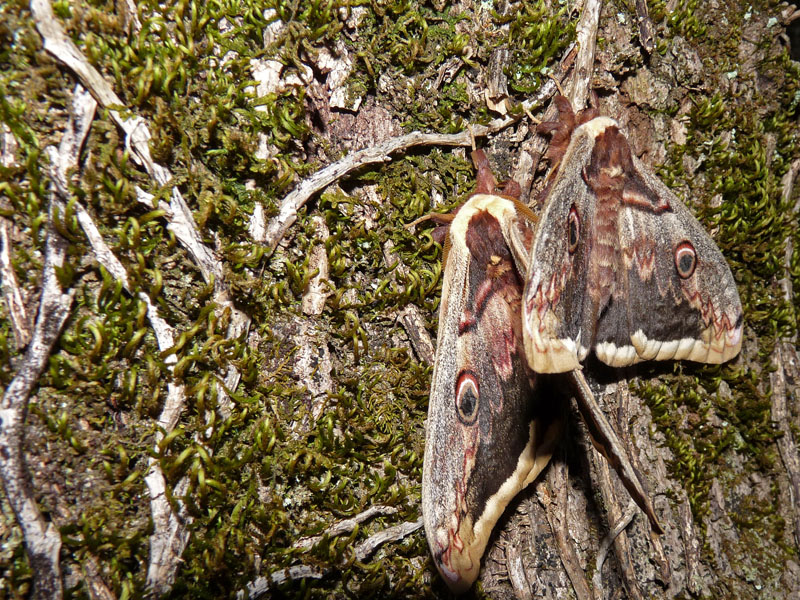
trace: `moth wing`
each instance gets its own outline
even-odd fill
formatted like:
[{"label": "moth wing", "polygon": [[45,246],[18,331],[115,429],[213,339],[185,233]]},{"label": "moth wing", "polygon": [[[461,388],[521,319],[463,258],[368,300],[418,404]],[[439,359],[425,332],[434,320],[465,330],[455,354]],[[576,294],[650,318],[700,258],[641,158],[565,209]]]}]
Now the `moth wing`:
[{"label": "moth wing", "polygon": [[[627,301],[618,303],[614,315],[609,308],[606,326],[598,327],[595,351],[601,360],[612,366],[623,366],[642,360],[686,359],[709,363],[722,363],[734,357],[741,348],[743,313],[734,278],[722,254],[709,235],[684,204],[634,156],[635,167],[647,186],[668,203],[669,209],[659,213],[643,210],[634,205],[623,205],[619,218],[621,284]],[[626,319],[619,314],[620,306],[627,306]]]},{"label": "moth wing", "polygon": [[535,375],[527,366],[523,352],[520,315],[523,270],[525,238],[531,236],[532,226],[520,215],[513,201],[497,196],[477,194],[462,207],[451,224],[448,234],[449,246],[445,265],[436,356],[429,407],[422,487],[422,505],[426,534],[436,566],[454,592],[466,590],[478,576],[481,559],[493,528],[509,501],[547,465],[561,429],[551,402],[538,401],[534,393]]},{"label": "moth wing", "polygon": [[[594,132],[584,126],[576,130],[564,156],[548,195],[533,242],[524,294],[523,315],[526,355],[533,370],[539,373],[560,373],[578,368],[590,349],[594,326],[585,277],[591,247],[586,242],[588,228],[593,221],[596,206],[583,179],[582,167],[591,155]],[[570,252],[570,223],[577,223],[577,246]]]}]

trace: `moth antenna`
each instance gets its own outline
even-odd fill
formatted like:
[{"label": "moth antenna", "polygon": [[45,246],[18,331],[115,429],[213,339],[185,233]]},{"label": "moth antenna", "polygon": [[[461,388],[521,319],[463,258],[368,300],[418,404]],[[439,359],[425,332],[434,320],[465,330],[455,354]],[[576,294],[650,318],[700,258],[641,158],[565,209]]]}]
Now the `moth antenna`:
[{"label": "moth antenna", "polygon": [[533,116],[532,112],[531,112],[529,107],[524,104],[522,104],[523,111],[524,111],[526,115],[529,119],[532,122],[536,125],[540,125],[542,122],[541,120]]},{"label": "moth antenna", "polygon": [[560,96],[566,97],[566,94],[565,94],[560,82],[552,73],[548,73],[548,76],[553,80],[554,84],[555,84]]},{"label": "moth antenna", "polygon": [[454,219],[457,210],[450,213],[428,213],[403,226],[407,229],[410,229],[423,222],[429,220],[433,221],[439,225],[448,224]]}]

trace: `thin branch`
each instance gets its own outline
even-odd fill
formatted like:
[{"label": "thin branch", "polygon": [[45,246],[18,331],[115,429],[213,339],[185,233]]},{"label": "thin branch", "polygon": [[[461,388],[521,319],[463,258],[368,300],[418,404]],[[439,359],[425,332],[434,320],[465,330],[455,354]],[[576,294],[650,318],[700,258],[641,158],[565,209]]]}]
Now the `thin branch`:
[{"label": "thin branch", "polygon": [[[150,538],[150,559],[147,578],[148,587],[158,596],[170,588],[182,554],[189,537],[186,527],[192,520],[185,510],[184,504],[178,500],[178,513],[174,512],[166,496],[166,481],[158,460],[154,455],[148,459],[148,473],[144,480],[148,488],[154,531]],[[93,220],[83,206],[76,202],[74,208],[77,219],[87,238],[99,263],[121,284],[128,293],[133,293],[124,267],[106,243]],[[186,401],[185,386],[170,377],[167,383],[167,396],[157,420],[158,428],[155,434],[154,451],[159,452],[158,443],[176,426]],[[154,332],[159,350],[164,351],[174,346],[175,330],[158,313],[158,309],[147,294],[140,290],[135,296],[146,305],[148,319]],[[187,482],[184,477],[178,484],[173,495],[179,499],[185,491]],[[177,361],[176,355],[172,354],[163,359],[170,374]]]},{"label": "thin branch", "polygon": [[388,528],[371,536],[366,540],[358,545],[355,550],[356,559],[361,562],[366,560],[382,545],[388,542],[394,542],[399,541],[423,527],[423,518],[419,517],[415,522],[405,522]]},{"label": "thin branch", "polygon": [[351,518],[340,521],[327,529],[322,534],[315,536],[302,538],[295,543],[294,547],[298,549],[307,550],[312,548],[326,536],[331,537],[350,533],[360,524],[376,516],[385,516],[397,513],[397,508],[383,505],[375,505]]},{"label": "thin branch", "polygon": [[[600,457],[600,452],[594,451],[593,456],[599,477],[599,486],[609,518],[613,523],[624,524],[617,532],[618,526],[613,529],[611,538],[606,540],[609,544],[613,542],[623,582],[627,590],[627,597],[633,600],[641,600],[642,594],[638,584],[630,556],[630,543],[627,536],[621,532],[631,520],[626,521],[619,504],[611,478],[608,462]],[[594,596],[596,600],[602,600],[602,585],[594,587]],[[593,584],[597,581],[598,574],[594,573]],[[600,548],[603,550],[603,543]]]},{"label": "thin branch", "polygon": [[[298,210],[316,194],[348,174],[364,166],[391,161],[391,155],[419,146],[452,146],[471,147],[474,137],[483,137],[501,130],[518,121],[522,116],[509,115],[493,120],[487,125],[474,125],[459,134],[446,134],[413,132],[402,136],[391,138],[371,147],[354,152],[318,171],[303,181],[282,200],[278,215],[272,219],[263,231],[251,230],[256,241],[265,244],[267,253],[271,254],[296,220]],[[552,80],[547,80],[534,98],[522,104],[526,111],[540,104],[554,93],[556,85]]]},{"label": "thin branch", "polygon": [[273,573],[268,577],[260,577],[247,585],[247,591],[239,591],[237,594],[237,600],[252,599],[260,598],[276,587],[287,581],[305,579],[322,579],[330,570],[307,565],[298,565],[279,570]]},{"label": "thin branch", "polygon": [[[333,569],[323,569],[309,565],[296,565],[291,567],[278,570],[265,577],[259,577],[247,585],[247,591],[242,590],[237,593],[237,600],[248,598],[254,600],[260,598],[281,584],[289,580],[306,579],[321,579],[330,573]],[[420,516],[416,521],[402,523],[377,532],[359,544],[354,550],[355,559],[360,562],[367,560],[382,544],[399,541],[423,527],[423,520]],[[340,522],[327,530],[326,534],[336,529],[346,534],[356,526],[356,521],[361,522],[378,514],[387,514],[391,507],[377,506],[367,510],[348,520]],[[305,540],[315,540],[311,545],[306,541],[300,540],[296,546],[304,548],[310,547],[319,540],[315,537]]]},{"label": "thin branch", "polygon": [[30,344],[23,362],[5,392],[0,405],[0,470],[5,492],[23,534],[30,567],[34,575],[33,597],[42,599],[61,598],[63,594],[59,557],[62,539],[53,524],[45,521],[36,503],[23,452],[24,426],[30,394],[47,363],[52,349],[70,313],[72,296],[62,292],[54,269],[63,265],[66,243],[50,225],[46,241],[42,291],[37,319]]},{"label": "thin branch", "polygon": [[613,466],[625,488],[645,513],[650,521],[652,529],[658,533],[664,532],[657,520],[651,500],[628,457],[628,452],[623,446],[616,432],[606,418],[584,376],[581,370],[576,370],[569,374],[569,378],[575,390],[575,396],[576,402],[595,449]]},{"label": "thin branch", "polygon": [[[124,105],[111,86],[89,63],[80,51],[66,35],[53,13],[49,0],[31,0],[31,10],[46,50],[57,60],[72,70],[123,131],[126,137],[126,148],[131,151],[134,160],[144,168],[157,185],[167,187],[173,177],[169,169],[153,161],[148,144],[151,134],[145,120],[138,116],[124,116],[118,109]],[[190,210],[177,187],[170,187],[170,203],[160,203],[159,208],[163,208],[168,214],[168,229],[173,232],[180,243],[188,250],[205,281],[214,284],[214,300],[221,311],[229,309],[231,313],[230,324],[225,336],[230,340],[238,337],[249,327],[249,317],[237,309],[230,298],[221,260],[203,242]],[[222,415],[229,416],[232,409],[224,387],[220,386],[218,392],[218,401]],[[225,374],[225,388],[235,389],[240,378],[238,370],[231,366]]]},{"label": "thin branch", "polygon": [[[569,490],[568,473],[568,466],[563,460],[552,461],[547,471],[547,483],[542,483],[536,487],[538,501],[544,506],[548,521],[558,546],[560,558],[578,600],[590,600],[592,596],[573,543],[569,540],[568,521]],[[556,490],[557,498],[553,498],[550,490]]]},{"label": "thin branch", "polygon": [[[89,63],[64,32],[54,15],[49,0],[31,0],[31,11],[47,51],[74,72],[92,94],[106,109],[125,134],[127,147],[136,162],[141,164],[158,186],[167,186],[172,178],[171,172],[151,159],[148,143],[151,136],[144,118],[123,116],[118,109],[123,103],[110,85]],[[151,507],[156,532],[151,538],[151,549],[147,583],[151,591],[157,595],[166,592],[171,586],[189,535],[186,527],[188,515],[175,513],[165,497],[166,483],[156,460],[151,458],[149,475],[145,478],[151,497]],[[167,214],[168,228],[189,252],[205,281],[214,284],[214,299],[220,311],[229,310],[231,316],[226,338],[233,339],[243,334],[249,326],[249,318],[234,306],[224,279],[224,270],[221,262],[203,242],[190,210],[176,186],[170,189],[170,203],[159,203]],[[97,253],[98,260],[131,292],[125,271],[107,247],[84,209],[77,212],[79,220]],[[166,401],[158,421],[164,433],[170,431],[176,424],[185,402],[183,385],[170,382]],[[147,303],[147,312],[161,351],[173,346],[172,328],[162,319],[143,293],[138,297]],[[225,386],[220,385],[217,393],[219,410],[223,417],[230,415],[232,407],[225,388],[235,389],[240,379],[240,372],[231,364],[225,375]],[[174,492],[177,498],[189,483],[182,480]],[[168,369],[176,362],[176,357],[172,355],[166,358]],[[162,433],[156,435],[156,444],[160,441]]]},{"label": "thin branch", "polygon": [[[166,482],[157,459],[153,456],[149,460],[149,474],[144,478],[150,494],[154,528],[150,541],[150,564],[148,570],[148,582],[154,590],[167,591],[177,568],[188,534],[184,527],[191,520],[187,517],[174,514],[165,494]],[[74,211],[79,224],[83,230],[98,262],[121,284],[128,293],[133,293],[124,267],[105,242],[92,218],[80,203],[74,202]],[[158,443],[165,434],[173,430],[176,425],[185,402],[185,390],[183,385],[170,380],[167,385],[167,397],[157,421],[159,427],[155,436],[155,449],[158,453]],[[145,292],[137,292],[137,297],[147,306],[147,315],[153,329],[159,349],[164,351],[174,346],[174,329],[158,314],[158,310]],[[80,96],[83,100],[78,121],[85,124],[90,122],[97,103],[86,93]],[[178,358],[173,354],[165,358],[167,369],[171,371]],[[66,180],[60,180],[56,187],[66,191]]]}]

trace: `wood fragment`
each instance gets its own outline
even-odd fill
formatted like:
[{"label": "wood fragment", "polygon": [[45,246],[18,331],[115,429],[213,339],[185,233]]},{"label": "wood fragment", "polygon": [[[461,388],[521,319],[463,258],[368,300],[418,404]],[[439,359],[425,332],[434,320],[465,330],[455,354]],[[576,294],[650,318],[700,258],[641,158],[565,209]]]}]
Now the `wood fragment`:
[{"label": "wood fragment", "polygon": [[594,64],[597,32],[602,4],[601,0],[585,0],[583,11],[576,27],[576,38],[579,49],[575,62],[572,80],[567,88],[567,96],[572,103],[573,108],[577,111],[585,107],[591,82]]},{"label": "wood fragment", "polygon": [[[652,559],[657,568],[662,582],[667,583],[672,579],[672,569],[664,549],[661,534],[651,527],[649,534],[651,546],[653,550]],[[620,423],[630,423],[634,402],[629,386],[625,384],[618,387]],[[620,436],[624,441],[632,465],[636,473],[643,473],[644,469],[641,461],[627,430],[620,426]],[[648,489],[644,491],[649,495]]]},{"label": "wood fragment", "polygon": [[68,122],[58,148],[50,147],[45,149],[51,161],[48,175],[54,184],[50,198],[49,216],[38,314],[26,355],[0,402],[0,474],[5,492],[24,537],[29,563],[34,575],[33,599],[61,598],[63,594],[59,554],[61,547],[61,536],[52,522],[46,522],[37,505],[33,492],[33,487],[25,462],[22,445],[29,397],[48,361],[51,352],[70,314],[73,292],[63,292],[55,271],[63,266],[66,254],[67,244],[52,224],[56,210],[63,214],[67,191],[67,173],[78,164],[78,159],[87,131],[86,112],[94,110],[93,101],[78,88],[71,103]]},{"label": "wood fragment", "polygon": [[636,5],[637,21],[640,42],[643,49],[648,55],[651,54],[655,46],[654,42],[654,38],[652,30],[652,23],[649,16],[647,7],[646,0],[636,0],[635,5]]},{"label": "wood fragment", "polygon": [[652,529],[658,533],[663,533],[663,529],[658,522],[650,497],[641,482],[636,471],[628,458],[630,450],[623,446],[616,432],[606,418],[585,378],[580,370],[576,370],[568,375],[576,391],[575,398],[580,412],[596,451],[609,463],[613,466],[625,488],[645,513],[650,521]]},{"label": "wood fragment", "polygon": [[[446,134],[413,132],[402,136],[391,138],[374,146],[354,152],[318,171],[300,183],[281,201],[278,215],[269,222],[262,238],[253,238],[266,246],[266,254],[271,256],[280,241],[296,220],[298,210],[314,195],[353,171],[367,165],[377,164],[390,161],[393,154],[420,146],[448,146],[471,147],[473,137],[483,137],[501,130],[518,121],[522,117],[515,115],[508,115],[491,121],[488,125],[474,125],[459,134]],[[534,97],[523,104],[529,109],[540,104],[555,92],[555,84],[549,79]],[[250,231],[259,233],[255,228]]]},{"label": "wood fragment", "polygon": [[[266,577],[259,577],[246,586],[247,591],[238,591],[237,600],[243,600],[247,598],[253,600],[260,598],[284,582],[297,579],[321,579],[329,573],[331,569],[322,569],[309,565],[295,565],[272,573]],[[353,553],[356,561],[363,562],[368,560],[377,549],[385,543],[400,541],[423,527],[423,520],[420,516],[416,521],[402,523],[387,528],[374,534],[356,546]],[[392,507],[376,506],[356,516],[353,520],[359,519],[363,521],[377,514],[385,514]],[[331,530],[337,527],[341,528],[341,533],[345,533],[351,527],[355,527],[356,523],[346,520],[332,527]],[[315,540],[310,546],[303,542],[301,547],[312,547]]]},{"label": "wood fragment", "polygon": [[10,222],[5,217],[0,217],[0,279],[2,283],[3,293],[7,308],[17,350],[21,350],[27,346],[31,339],[30,318],[27,312],[11,261],[10,248]]},{"label": "wood fragment", "polygon": [[368,539],[358,545],[355,550],[355,554],[356,560],[362,562],[366,560],[382,545],[388,542],[393,542],[400,541],[406,537],[422,528],[423,524],[423,518],[419,517],[416,521],[410,522],[406,522],[390,527],[370,536]]},{"label": "wood fragment", "polygon": [[[67,37],[55,16],[49,0],[32,0],[29,6],[46,50],[57,60],[72,70],[95,99],[106,109],[125,135],[126,148],[131,152],[134,160],[144,168],[158,186],[168,186],[172,176],[169,170],[152,160],[148,144],[151,135],[145,120],[137,116],[125,116],[114,108],[123,104],[110,85],[89,63],[72,41]],[[161,595],[170,589],[188,539],[188,515],[175,513],[166,498],[164,477],[155,458],[150,458],[150,471],[145,479],[151,494],[151,508],[156,531],[150,539],[151,549],[146,585],[155,596]],[[176,187],[170,187],[170,203],[160,202],[168,216],[168,228],[189,252],[205,281],[214,284],[214,300],[221,311],[229,310],[231,315],[226,337],[235,340],[249,328],[249,317],[235,307],[229,294],[221,261],[203,242],[190,210]],[[169,381],[167,399],[157,421],[162,430],[156,434],[156,445],[163,434],[172,430],[176,424],[185,402],[185,392],[182,385]],[[224,385],[218,385],[217,400],[220,414],[224,417],[232,413],[232,404],[226,390],[236,388],[241,376],[236,366],[230,365],[224,375]],[[162,351],[173,346],[171,328],[157,313],[156,309],[148,302],[147,313]],[[92,230],[94,240],[93,247],[99,248],[98,261],[102,257],[110,263],[119,262],[109,258],[114,255],[105,245],[96,227],[89,225],[88,212],[80,210],[77,216],[85,232]],[[122,264],[115,264],[113,274],[130,290]],[[174,354],[166,358],[169,369],[177,361]],[[63,178],[55,183],[66,192],[66,182]],[[189,482],[182,480],[176,487],[175,496],[180,498],[177,488]],[[87,130],[92,118],[87,115],[84,122]]]},{"label": "wood fragment", "polygon": [[322,540],[324,536],[332,537],[352,532],[358,525],[377,516],[387,516],[397,513],[397,508],[383,505],[375,505],[348,519],[342,520],[326,529],[322,534],[315,536],[303,538],[299,539],[293,546],[299,549],[307,550],[311,548]]},{"label": "wood fragment", "polygon": [[61,537],[53,523],[45,520],[36,503],[23,451],[23,440],[29,397],[47,363],[52,350],[70,313],[72,294],[62,292],[55,270],[63,265],[67,243],[50,225],[45,244],[45,261],[42,274],[42,289],[38,313],[30,344],[18,371],[7,388],[0,403],[0,475],[5,493],[23,535],[30,568],[34,575],[32,598],[44,600],[61,598],[63,594],[60,564]]},{"label": "wood fragment", "polygon": [[237,594],[237,600],[253,599],[254,600],[262,597],[276,587],[288,581],[306,579],[322,579],[328,572],[328,570],[308,565],[298,565],[279,570],[273,573],[268,577],[259,577],[247,585],[247,591],[239,591]]},{"label": "wood fragment", "polygon": [[[607,539],[608,543],[613,543],[619,566],[621,576],[626,588],[628,598],[635,600],[642,600],[643,597],[636,578],[635,570],[632,564],[630,554],[631,550],[628,538],[624,531],[625,527],[630,523],[630,519],[626,521],[615,492],[607,461],[601,458],[598,452],[594,452],[594,463],[599,476],[599,485],[606,509],[609,521],[618,525],[625,524],[618,531],[614,528]],[[595,600],[602,600],[602,579],[600,587],[595,587],[594,594]],[[602,575],[596,573],[593,581]]]},{"label": "wood fragment", "polygon": [[619,518],[614,528],[606,535],[601,544],[596,557],[595,566],[595,572],[592,579],[595,599],[600,600],[604,597],[602,581],[602,569],[610,548],[617,538],[633,520],[638,512],[638,508],[635,503],[631,500],[623,514]]},{"label": "wood fragment", "polygon": [[[176,186],[169,187],[172,176],[170,170],[155,162],[151,157],[148,144],[151,134],[146,121],[138,116],[126,116],[115,108],[124,104],[114,91],[112,87],[88,61],[65,33],[55,17],[49,0],[32,0],[30,5],[37,29],[42,37],[45,49],[58,61],[71,69],[96,100],[102,105],[124,133],[126,146],[136,163],[142,166],[158,186],[169,188],[170,203],[160,202],[158,207],[168,211],[168,229],[173,232],[180,243],[188,250],[205,281],[214,284],[214,300],[219,307],[218,311],[230,310],[231,318],[226,337],[234,340],[249,328],[249,318],[233,304],[224,275],[224,269],[220,260],[203,242],[190,210]],[[241,375],[235,367],[229,367],[225,375],[225,386],[218,386],[217,400],[222,416],[231,415],[232,405],[225,388],[235,389]]]}]

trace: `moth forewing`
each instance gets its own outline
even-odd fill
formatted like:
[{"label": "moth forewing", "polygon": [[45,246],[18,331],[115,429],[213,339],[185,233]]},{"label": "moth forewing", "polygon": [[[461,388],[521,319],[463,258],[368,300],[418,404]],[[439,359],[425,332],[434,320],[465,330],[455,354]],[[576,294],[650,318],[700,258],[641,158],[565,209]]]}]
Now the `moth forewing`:
[{"label": "moth forewing", "polygon": [[536,378],[524,359],[521,320],[521,299],[526,247],[532,234],[532,225],[511,199],[481,193],[471,198],[458,212],[448,231],[449,250],[444,272],[436,356],[429,407],[422,489],[422,505],[426,534],[436,566],[453,591],[465,591],[478,576],[482,556],[492,530],[509,501],[545,467],[558,437],[560,421],[549,402],[538,402],[533,393]]},{"label": "moth forewing", "polygon": [[[570,371],[577,368],[588,353],[591,331],[587,331],[584,316],[590,311],[584,305],[586,301],[585,287],[578,281],[586,268],[588,253],[585,247],[578,248],[576,252],[569,252],[570,214],[573,204],[566,200],[583,196],[586,188],[581,168],[574,167],[587,161],[592,151],[593,129],[584,125],[576,130],[562,159],[541,214],[530,252],[530,258],[523,299],[523,322],[527,360],[537,373],[557,373]],[[577,214],[579,229],[592,221],[594,206],[589,203],[574,207]]]}]

